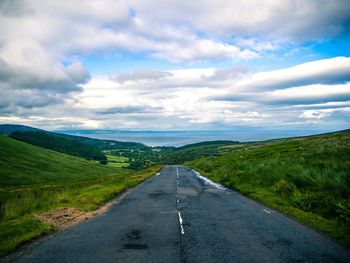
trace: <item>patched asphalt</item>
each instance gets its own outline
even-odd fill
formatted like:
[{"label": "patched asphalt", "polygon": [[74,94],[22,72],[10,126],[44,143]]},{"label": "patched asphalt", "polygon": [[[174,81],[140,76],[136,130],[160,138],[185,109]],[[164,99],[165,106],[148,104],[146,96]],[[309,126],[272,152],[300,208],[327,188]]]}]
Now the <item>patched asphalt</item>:
[{"label": "patched asphalt", "polygon": [[273,210],[232,191],[206,181],[190,168],[183,166],[167,166],[159,173],[136,187],[106,213],[91,219],[27,246],[3,260],[10,262],[77,262],[207,262],[350,262],[350,251],[321,234]]}]

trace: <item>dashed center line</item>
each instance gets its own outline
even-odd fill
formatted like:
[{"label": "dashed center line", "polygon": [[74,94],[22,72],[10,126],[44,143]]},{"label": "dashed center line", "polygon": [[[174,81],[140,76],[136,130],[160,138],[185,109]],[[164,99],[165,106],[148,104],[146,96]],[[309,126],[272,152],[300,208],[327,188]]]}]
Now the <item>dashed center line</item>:
[{"label": "dashed center line", "polygon": [[183,220],[181,214],[182,213],[178,210],[177,210],[179,219],[181,234],[184,235],[185,233],[183,225]]},{"label": "dashed center line", "polygon": [[[184,222],[182,217],[181,212],[178,208],[177,210],[178,216],[180,228],[181,235],[184,235],[185,234],[184,227]],[[177,167],[176,168],[176,180],[177,188],[179,188],[179,171]],[[178,198],[176,198],[176,199],[177,204],[181,203],[180,202]]]}]

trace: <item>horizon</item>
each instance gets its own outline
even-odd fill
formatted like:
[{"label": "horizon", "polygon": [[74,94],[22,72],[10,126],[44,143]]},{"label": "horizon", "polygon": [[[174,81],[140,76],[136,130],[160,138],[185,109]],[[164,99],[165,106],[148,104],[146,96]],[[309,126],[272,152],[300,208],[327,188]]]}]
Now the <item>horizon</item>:
[{"label": "horizon", "polygon": [[[237,141],[241,143],[273,140],[313,136],[344,131],[349,129],[339,130],[330,129],[322,131],[312,132],[293,130],[286,131],[274,130],[260,130],[248,133],[243,130],[187,130],[183,131],[179,130],[104,130],[98,130],[46,130],[50,132],[72,135],[104,140],[113,140],[117,141],[142,143],[151,147],[179,147],[195,143],[213,141],[223,141],[227,140],[232,141]],[[18,124],[0,124],[0,125],[7,125],[12,126]],[[37,127],[24,126],[24,127],[37,128]]]},{"label": "horizon", "polygon": [[279,131],[286,135],[292,132],[309,134],[348,129],[350,124],[350,1],[336,0],[321,2],[314,0],[273,2],[269,1],[232,1],[222,0],[209,3],[181,1],[174,2],[105,0],[101,1],[43,2],[32,0],[13,1],[5,0],[0,2],[0,89],[3,95],[0,101],[0,123],[14,123],[37,127],[47,130],[112,130],[215,131],[238,130],[244,132],[259,131]]},{"label": "horizon", "polygon": [[345,130],[326,131],[319,133],[315,133],[295,131],[289,131],[288,133],[279,131],[272,132],[263,131],[247,134],[243,131],[231,131],[227,130],[213,131],[207,130],[209,131],[200,130],[202,131],[141,131],[119,130],[109,130],[109,132],[102,130],[76,130],[67,130],[65,131],[55,131],[60,133],[99,139],[103,140],[103,139],[128,142],[135,142],[144,144],[151,147],[179,147],[196,143],[212,141],[218,141],[222,140],[237,141],[241,143],[249,142],[253,142],[293,138],[301,137],[314,136],[336,132],[341,132]]}]

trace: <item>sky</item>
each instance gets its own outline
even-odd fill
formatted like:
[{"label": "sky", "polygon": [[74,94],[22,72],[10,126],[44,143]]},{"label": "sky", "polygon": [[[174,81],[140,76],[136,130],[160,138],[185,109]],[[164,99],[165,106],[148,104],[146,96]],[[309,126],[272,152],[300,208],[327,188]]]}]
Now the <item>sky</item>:
[{"label": "sky", "polygon": [[12,123],[28,125],[50,130],[91,129],[164,130],[238,130],[250,132],[265,130],[320,132],[350,128],[350,1],[346,0],[194,0],[190,1],[142,0],[74,0],[66,1],[46,0],[0,0],[0,123]]}]

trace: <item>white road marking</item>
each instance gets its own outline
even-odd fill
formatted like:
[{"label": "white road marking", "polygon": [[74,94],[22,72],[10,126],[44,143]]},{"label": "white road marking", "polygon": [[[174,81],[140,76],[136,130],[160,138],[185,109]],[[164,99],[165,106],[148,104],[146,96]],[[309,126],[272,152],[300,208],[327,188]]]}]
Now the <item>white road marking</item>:
[{"label": "white road marking", "polygon": [[200,179],[207,185],[209,185],[221,190],[226,190],[228,189],[220,184],[214,182],[207,178],[203,176],[198,172],[194,170],[193,169],[194,174]]},{"label": "white road marking", "polygon": [[268,214],[270,214],[272,211],[265,209],[262,210]]},{"label": "white road marking", "polygon": [[183,225],[183,220],[181,214],[182,213],[178,210],[177,209],[178,214],[180,227],[181,233],[183,236],[185,233]]}]

